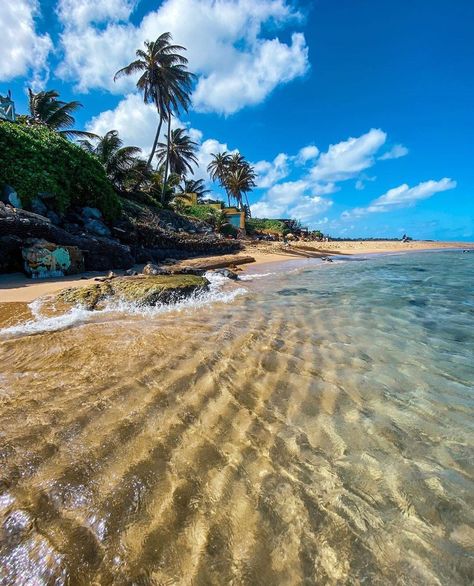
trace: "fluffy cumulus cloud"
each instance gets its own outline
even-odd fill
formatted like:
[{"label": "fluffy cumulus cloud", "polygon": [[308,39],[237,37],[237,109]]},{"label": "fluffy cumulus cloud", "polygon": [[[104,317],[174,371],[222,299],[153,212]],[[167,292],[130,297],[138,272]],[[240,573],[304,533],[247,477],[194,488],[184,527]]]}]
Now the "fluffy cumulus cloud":
[{"label": "fluffy cumulus cloud", "polygon": [[401,144],[395,144],[390,150],[380,156],[378,160],[384,160],[397,159],[406,156],[409,152],[408,148]]},{"label": "fluffy cumulus cloud", "polygon": [[319,149],[314,145],[308,145],[300,149],[297,156],[297,161],[302,164],[306,164],[309,161],[311,161],[317,158],[319,154]]},{"label": "fluffy cumulus cloud", "polygon": [[377,152],[385,142],[387,137],[386,133],[379,129],[371,129],[369,132],[357,138],[350,138],[346,140],[330,146],[327,152],[321,154],[311,171],[311,175],[314,180],[327,182],[342,181],[355,177],[362,171],[374,165],[375,161],[375,156]]},{"label": "fluffy cumulus cloud", "polygon": [[[92,118],[86,125],[87,130],[101,136],[113,129],[118,131],[120,136],[126,145],[138,146],[142,149],[144,156],[148,155],[151,149],[157,128],[158,120],[156,109],[151,105],[145,104],[141,96],[137,94],[130,94],[120,101],[115,109],[107,110]],[[195,172],[194,178],[208,179],[206,168],[212,158],[212,154],[225,151],[236,152],[229,148],[227,144],[222,143],[215,139],[209,139],[203,140],[203,135],[200,130],[188,126],[178,119],[173,119],[172,126],[173,128],[186,126],[191,139],[198,143],[198,150],[197,154],[198,166]],[[160,137],[160,141],[164,140],[164,128]]]},{"label": "fluffy cumulus cloud", "polygon": [[331,207],[333,201],[322,197],[313,190],[310,184],[304,180],[298,180],[296,181],[289,181],[277,184],[270,188],[262,199],[251,206],[252,214],[256,217],[279,218],[286,217],[290,217],[298,219],[304,222],[308,222],[312,225],[316,223],[316,218]]},{"label": "fluffy cumulus cloud", "polygon": [[137,94],[130,94],[121,100],[115,109],[104,111],[97,116],[93,118],[87,123],[86,128],[89,131],[102,136],[110,130],[117,130],[120,136],[126,145],[131,145],[140,147],[146,154],[151,150],[158,123],[158,119],[156,109],[151,105],[144,104],[142,97]]},{"label": "fluffy cumulus cloud", "polygon": [[61,0],[58,14],[64,28],[61,38],[64,57],[56,73],[63,78],[75,81],[81,91],[99,88],[115,92],[131,90],[134,81],[125,79],[113,83],[113,73],[133,59],[136,50],[146,40],[155,39],[162,31],[172,31],[175,42],[187,47],[190,69],[199,76],[194,96],[195,107],[201,110],[230,114],[248,105],[260,103],[279,85],[304,74],[308,68],[308,50],[302,33],[294,32],[289,43],[282,42],[278,37],[270,38],[262,32],[266,29],[286,28],[298,22],[300,17],[286,0],[166,0],[155,10],[150,12],[135,26],[129,18],[136,4],[135,0]]},{"label": "fluffy cumulus cloud", "polygon": [[257,179],[256,183],[258,188],[268,188],[287,176],[289,172],[289,156],[284,153],[279,153],[272,162],[264,161],[260,161],[254,164],[254,168],[257,174]]},{"label": "fluffy cumulus cloud", "polygon": [[79,29],[85,28],[91,23],[115,22],[128,20],[134,8],[138,2],[135,0],[59,0],[58,7],[58,14],[62,22],[67,24],[71,28],[75,27]]},{"label": "fluffy cumulus cloud", "polygon": [[39,4],[37,0],[0,1],[0,29],[2,33],[0,52],[0,80],[5,81],[20,76],[31,76],[30,83],[37,86],[48,76],[47,59],[52,48],[52,41],[48,34],[39,35],[36,28],[35,19],[39,12]]},{"label": "fluffy cumulus cloud", "polygon": [[406,184],[390,189],[384,194],[371,202],[368,207],[355,208],[351,210],[343,212],[342,217],[347,219],[362,216],[370,213],[385,212],[400,208],[409,207],[415,205],[418,201],[430,198],[437,193],[456,188],[457,182],[449,178],[444,178],[438,181],[431,180],[420,183],[414,187],[410,187]]}]

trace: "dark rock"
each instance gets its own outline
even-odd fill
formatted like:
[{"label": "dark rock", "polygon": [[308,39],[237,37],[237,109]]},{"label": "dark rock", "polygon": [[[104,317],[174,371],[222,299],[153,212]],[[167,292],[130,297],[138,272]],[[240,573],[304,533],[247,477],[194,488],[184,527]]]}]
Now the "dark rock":
[{"label": "dark rock", "polygon": [[22,270],[23,262],[21,251],[22,239],[14,235],[0,236],[0,273],[18,272]]},{"label": "dark rock", "polygon": [[125,275],[128,276],[137,276],[139,274],[136,270],[132,269],[129,269],[125,271]]},{"label": "dark rock", "polygon": [[95,234],[99,236],[108,237],[111,235],[111,231],[103,222],[97,219],[90,219],[85,222],[85,227],[88,232]]},{"label": "dark rock", "polygon": [[233,280],[237,280],[238,279],[238,275],[233,271],[229,269],[225,268],[220,268],[222,269],[215,269],[213,272],[222,276]]},{"label": "dark rock", "polygon": [[147,263],[143,269],[142,272],[143,275],[162,275],[169,274],[169,271],[166,270],[152,263]]},{"label": "dark rock", "polygon": [[48,210],[46,214],[46,216],[53,224],[58,225],[61,223],[61,222],[60,218],[58,214],[52,210]]},{"label": "dark rock", "polygon": [[23,241],[29,238],[42,238],[50,242],[77,247],[84,252],[85,270],[107,270],[112,267],[128,269],[135,264],[134,260],[129,247],[118,243],[109,239],[89,236],[77,236],[52,224],[47,218],[22,210],[13,210],[0,202],[0,234],[18,237]]},{"label": "dark rock", "polygon": [[2,194],[0,200],[4,203],[11,205],[16,208],[20,209],[23,208],[21,200],[15,190],[10,185],[5,185],[3,189]]},{"label": "dark rock", "polygon": [[31,202],[30,207],[33,212],[40,215],[48,217],[47,216],[48,208],[40,198],[36,197]]},{"label": "dark rock", "polygon": [[102,218],[102,214],[100,210],[96,208],[90,207],[83,207],[81,211],[81,215],[86,219],[97,220],[101,220]]}]

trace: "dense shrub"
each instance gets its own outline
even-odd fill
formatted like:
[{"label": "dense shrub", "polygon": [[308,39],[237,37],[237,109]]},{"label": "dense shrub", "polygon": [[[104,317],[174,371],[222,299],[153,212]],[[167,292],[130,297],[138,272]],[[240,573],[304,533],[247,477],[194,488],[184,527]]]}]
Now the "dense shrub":
[{"label": "dense shrub", "polygon": [[204,221],[208,221],[216,211],[216,207],[209,205],[191,205],[185,207],[184,212],[187,215],[192,216]]},{"label": "dense shrub", "polygon": [[100,163],[96,158],[45,126],[26,126],[2,121],[0,125],[0,189],[3,184],[9,184],[16,190],[23,202],[27,204],[39,193],[45,192],[54,195],[54,205],[58,211],[66,211],[71,205],[98,207],[110,220],[120,213],[120,203]]},{"label": "dense shrub", "polygon": [[277,233],[282,234],[288,233],[288,229],[286,225],[281,221],[272,219],[268,219],[248,218],[246,221],[246,229],[249,234],[253,234],[256,232],[273,232]]}]

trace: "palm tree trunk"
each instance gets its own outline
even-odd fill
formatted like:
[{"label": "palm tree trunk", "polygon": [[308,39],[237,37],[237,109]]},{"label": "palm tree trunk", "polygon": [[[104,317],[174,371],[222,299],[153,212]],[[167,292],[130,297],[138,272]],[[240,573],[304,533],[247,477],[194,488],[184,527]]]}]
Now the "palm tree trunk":
[{"label": "palm tree trunk", "polygon": [[249,205],[248,195],[249,194],[245,193],[245,197],[247,206],[248,215],[249,219],[251,216],[250,203]]},{"label": "palm tree trunk", "polygon": [[162,198],[162,204],[165,200],[165,188],[168,177],[169,163],[170,148],[171,130],[171,112],[168,106],[168,129],[167,152],[165,168],[165,171],[163,179]]},{"label": "palm tree trunk", "polygon": [[163,119],[160,115],[160,119],[156,134],[154,140],[152,148],[147,162],[147,166],[150,166],[154,156],[159,138],[159,137],[161,130]]}]

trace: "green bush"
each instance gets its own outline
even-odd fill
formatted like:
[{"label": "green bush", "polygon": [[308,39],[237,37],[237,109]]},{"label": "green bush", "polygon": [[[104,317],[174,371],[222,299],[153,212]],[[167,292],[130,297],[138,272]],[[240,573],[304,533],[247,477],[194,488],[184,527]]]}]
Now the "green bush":
[{"label": "green bush", "polygon": [[286,225],[282,222],[278,220],[268,219],[248,218],[246,221],[246,230],[249,234],[253,234],[256,232],[268,231],[275,232],[281,234],[288,233],[288,229]]},{"label": "green bush", "polygon": [[186,206],[183,213],[189,216],[192,216],[204,221],[208,221],[216,211],[215,207],[208,205],[193,205],[189,206]]},{"label": "green bush", "polygon": [[27,126],[3,121],[0,125],[0,185],[9,184],[15,189],[24,203],[28,205],[36,195],[43,192],[53,194],[55,207],[59,211],[65,211],[72,206],[91,206],[99,208],[107,219],[112,219],[120,213],[120,203],[100,163],[96,158],[45,126]]}]

